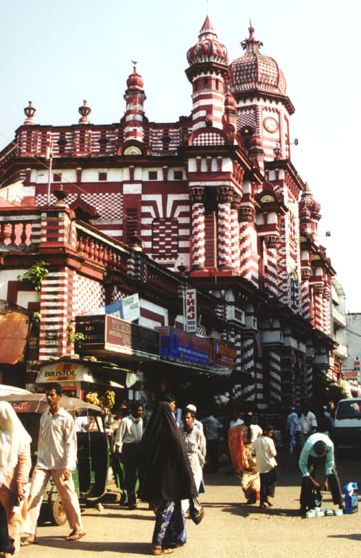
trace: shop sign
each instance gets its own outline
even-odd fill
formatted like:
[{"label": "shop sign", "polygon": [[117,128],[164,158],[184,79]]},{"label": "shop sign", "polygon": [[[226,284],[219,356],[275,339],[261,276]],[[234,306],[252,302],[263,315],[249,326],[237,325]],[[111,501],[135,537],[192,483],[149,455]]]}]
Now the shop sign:
[{"label": "shop sign", "polygon": [[121,319],[110,315],[100,316],[76,317],[76,332],[85,334],[82,343],[82,351],[87,353],[108,350],[122,354],[129,354],[134,351],[139,351],[154,355],[159,355],[159,334],[158,332]]},{"label": "shop sign", "polygon": [[184,300],[185,325],[186,332],[191,333],[195,333],[197,330],[197,298],[195,289],[185,289]]},{"label": "shop sign", "polygon": [[211,342],[213,350],[213,358],[214,364],[225,367],[233,369],[235,367],[236,353],[235,345],[218,339],[212,338]]},{"label": "shop sign", "polygon": [[125,321],[119,319],[112,316],[106,316],[105,331],[105,345],[112,345],[112,350],[123,347],[128,350],[145,352],[146,353],[158,355],[159,335],[156,331]]},{"label": "shop sign", "polygon": [[170,327],[166,327],[164,328],[159,328],[160,338],[160,357],[169,358],[177,360],[196,364],[207,365],[211,364],[210,353],[210,339],[198,337]]},{"label": "shop sign", "polygon": [[94,378],[88,367],[77,363],[59,362],[41,367],[35,383],[60,382],[64,381],[79,382],[89,382],[94,383]]},{"label": "shop sign", "polygon": [[134,321],[140,318],[140,304],[138,292],[111,304],[101,307],[87,314],[90,316],[97,316],[106,314],[123,319],[127,321]]},{"label": "shop sign", "polygon": [[140,303],[138,294],[134,294],[124,298],[120,301],[122,304],[122,318],[127,321],[131,322],[139,319],[140,315]]}]

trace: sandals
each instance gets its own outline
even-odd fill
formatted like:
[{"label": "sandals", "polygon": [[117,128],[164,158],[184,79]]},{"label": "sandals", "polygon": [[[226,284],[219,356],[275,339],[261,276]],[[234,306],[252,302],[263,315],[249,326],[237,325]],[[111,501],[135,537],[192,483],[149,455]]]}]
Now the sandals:
[{"label": "sandals", "polygon": [[153,546],[151,550],[151,554],[153,555],[157,555],[168,554],[172,553],[175,551],[171,548],[163,548],[160,546]]},{"label": "sandals", "polygon": [[30,534],[29,535],[22,539],[21,538],[20,545],[22,547],[29,546],[33,544],[37,544],[36,535]]},{"label": "sandals", "polygon": [[81,530],[80,531],[74,530],[66,537],[67,542],[68,541],[76,541],[80,539],[85,536],[86,532]]}]

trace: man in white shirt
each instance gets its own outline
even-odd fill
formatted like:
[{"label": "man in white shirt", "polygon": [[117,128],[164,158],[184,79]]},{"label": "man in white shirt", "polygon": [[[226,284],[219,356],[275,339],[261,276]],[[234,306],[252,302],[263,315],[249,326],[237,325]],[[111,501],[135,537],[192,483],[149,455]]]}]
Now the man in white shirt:
[{"label": "man in white shirt", "polygon": [[256,457],[256,461],[257,469],[260,474],[260,507],[264,508],[268,506],[272,506],[272,502],[269,499],[269,497],[274,497],[275,490],[275,486],[277,478],[276,472],[277,462],[275,458],[277,453],[273,439],[274,430],[273,426],[266,426],[262,435],[258,436],[254,443],[254,450]]},{"label": "man in white shirt", "polygon": [[85,535],[81,515],[79,503],[71,473],[76,469],[77,451],[77,442],[74,418],[61,406],[61,400],[62,392],[60,384],[48,384],[46,394],[49,410],[41,416],[38,443],[37,463],[32,476],[30,493],[27,508],[27,519],[24,531],[29,535],[21,541],[21,546],[27,546],[36,542],[36,529],[44,492],[51,476],[59,493],[72,532],[65,539],[72,541],[78,540]]},{"label": "man in white shirt", "polygon": [[115,435],[115,443],[116,451],[122,454],[122,461],[124,466],[125,480],[124,484],[128,499],[128,505],[129,509],[136,509],[136,493],[135,488],[138,476],[138,470],[140,454],[140,444],[143,433],[143,421],[142,417],[145,409],[141,403],[133,403],[131,410],[131,414],[123,418]]},{"label": "man in white shirt", "polygon": [[299,419],[300,427],[300,440],[301,446],[302,448],[307,438],[317,430],[317,420],[315,414],[311,411],[307,402],[304,402],[301,407],[302,411],[301,415]]}]

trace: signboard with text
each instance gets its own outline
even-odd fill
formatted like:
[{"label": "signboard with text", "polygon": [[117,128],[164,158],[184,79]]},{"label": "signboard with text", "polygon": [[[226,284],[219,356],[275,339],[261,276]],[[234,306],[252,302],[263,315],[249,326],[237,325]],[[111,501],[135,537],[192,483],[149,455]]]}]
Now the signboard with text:
[{"label": "signboard with text", "polygon": [[160,356],[164,358],[169,358],[184,362],[205,365],[210,365],[212,362],[210,358],[210,342],[209,338],[203,338],[189,334],[177,329],[169,327],[165,327],[163,328],[159,328],[160,338]]},{"label": "signboard with text", "polygon": [[185,328],[186,332],[191,333],[195,333],[197,330],[197,300],[196,289],[186,289],[184,295],[184,302],[185,324]]},{"label": "signboard with text", "polygon": [[82,354],[96,354],[99,352],[104,353],[108,351],[129,355],[138,352],[147,353],[151,355],[159,355],[159,332],[151,329],[140,326],[134,323],[123,320],[107,314],[108,315],[79,317],[76,318],[76,331],[85,335],[81,345],[81,350]]},{"label": "signboard with text", "polygon": [[236,355],[236,349],[233,343],[226,342],[219,339],[212,338],[211,340],[213,351],[213,358],[214,364],[225,367],[233,369],[235,367]]}]

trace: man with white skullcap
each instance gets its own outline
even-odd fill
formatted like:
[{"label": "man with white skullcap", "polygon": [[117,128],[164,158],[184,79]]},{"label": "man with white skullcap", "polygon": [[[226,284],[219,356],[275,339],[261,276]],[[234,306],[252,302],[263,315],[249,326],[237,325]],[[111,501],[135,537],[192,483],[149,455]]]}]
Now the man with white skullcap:
[{"label": "man with white skullcap", "polygon": [[[194,420],[193,427],[199,429],[202,433],[203,434],[204,433],[203,428],[203,424],[198,420],[197,419],[195,415]],[[187,404],[185,408],[185,411],[189,411],[195,414],[196,416],[197,411],[197,407],[193,404]]]}]

